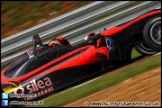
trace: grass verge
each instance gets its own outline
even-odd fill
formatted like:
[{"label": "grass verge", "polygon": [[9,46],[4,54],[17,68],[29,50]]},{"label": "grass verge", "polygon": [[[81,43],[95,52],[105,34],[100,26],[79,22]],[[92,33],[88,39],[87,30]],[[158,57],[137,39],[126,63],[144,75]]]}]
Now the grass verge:
[{"label": "grass verge", "polygon": [[134,47],[132,50],[131,58],[133,59],[138,57],[142,55],[136,51]]},{"label": "grass verge", "polygon": [[112,73],[108,75],[106,75],[98,79],[92,81],[86,84],[74,89],[70,89],[70,88],[64,92],[53,95],[50,96],[44,99],[43,98],[44,103],[45,104],[40,106],[38,105],[32,107],[49,107],[62,106],[68,103],[72,102],[76,100],[84,97],[100,90],[111,86],[116,84],[122,81],[134,76],[152,69],[161,65],[161,54],[159,55],[157,55],[143,61],[137,64],[129,66],[129,67],[121,69],[122,70],[115,71]]}]

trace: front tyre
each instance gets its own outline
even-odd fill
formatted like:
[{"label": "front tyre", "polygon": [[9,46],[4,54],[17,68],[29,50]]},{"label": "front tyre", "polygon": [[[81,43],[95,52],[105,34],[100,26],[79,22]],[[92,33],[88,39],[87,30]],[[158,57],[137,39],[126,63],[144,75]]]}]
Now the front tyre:
[{"label": "front tyre", "polygon": [[143,31],[143,35],[144,43],[153,50],[159,52],[161,51],[161,16],[157,15],[159,16],[156,16],[147,21],[146,25],[144,27]]},{"label": "front tyre", "polygon": [[145,45],[145,43],[140,43],[134,46],[134,47],[140,54],[145,55],[152,55],[157,53],[157,51],[155,51]]}]

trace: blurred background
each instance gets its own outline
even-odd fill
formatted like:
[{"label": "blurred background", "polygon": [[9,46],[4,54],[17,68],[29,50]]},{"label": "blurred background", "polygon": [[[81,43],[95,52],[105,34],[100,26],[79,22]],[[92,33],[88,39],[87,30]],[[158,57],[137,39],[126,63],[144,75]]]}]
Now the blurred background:
[{"label": "blurred background", "polygon": [[33,1],[1,1],[1,38],[3,38],[11,35],[38,24],[56,17],[60,15],[76,9],[80,7],[88,4],[94,2],[92,1]]},{"label": "blurred background", "polygon": [[133,18],[150,10],[161,7],[160,1],[1,1],[1,67],[5,65],[15,58],[19,55],[23,53],[28,49],[32,47],[32,35],[39,34],[43,43],[47,43],[50,40],[57,36],[61,35],[65,37],[72,45],[78,44],[84,41],[84,37],[90,32],[99,32],[105,28],[111,27],[115,25],[120,24],[129,20]]}]

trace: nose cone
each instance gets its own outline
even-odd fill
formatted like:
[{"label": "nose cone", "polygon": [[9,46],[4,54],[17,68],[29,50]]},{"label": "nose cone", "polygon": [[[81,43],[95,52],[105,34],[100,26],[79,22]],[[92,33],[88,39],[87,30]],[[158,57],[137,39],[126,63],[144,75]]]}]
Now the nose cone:
[{"label": "nose cone", "polygon": [[2,89],[2,93],[3,92],[9,93],[19,88],[20,86],[21,85],[16,82],[12,81],[10,81],[9,84],[3,84],[1,85]]}]

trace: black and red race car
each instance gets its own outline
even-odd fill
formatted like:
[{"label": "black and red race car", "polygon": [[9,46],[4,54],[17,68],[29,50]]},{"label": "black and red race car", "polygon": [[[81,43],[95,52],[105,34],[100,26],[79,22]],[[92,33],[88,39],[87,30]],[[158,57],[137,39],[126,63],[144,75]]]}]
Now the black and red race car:
[{"label": "black and red race car", "polygon": [[154,54],[161,51],[161,9],[155,9],[139,16],[129,21],[113,27],[105,29],[99,33],[88,33],[88,39],[84,42],[75,46],[60,44],[59,45],[55,44],[50,47],[46,44],[43,44],[38,34],[33,37],[33,47],[4,67],[1,71],[1,82],[2,92],[16,95],[25,94],[34,94],[34,97],[24,97],[23,100],[30,100],[35,99],[53,92],[79,81],[92,76],[108,70],[112,66],[116,66],[131,60],[131,53],[133,46],[140,53],[145,55],[149,55]]}]

